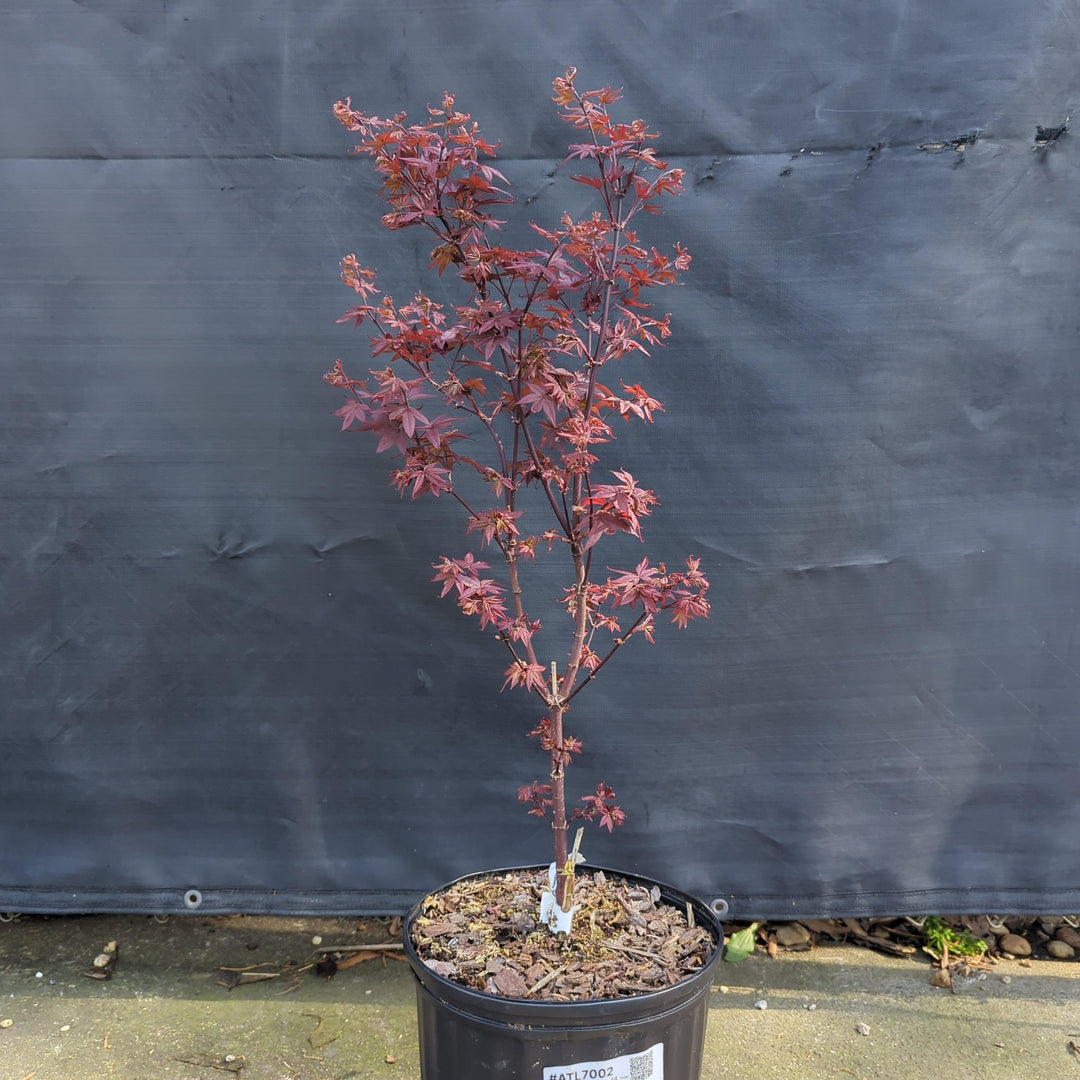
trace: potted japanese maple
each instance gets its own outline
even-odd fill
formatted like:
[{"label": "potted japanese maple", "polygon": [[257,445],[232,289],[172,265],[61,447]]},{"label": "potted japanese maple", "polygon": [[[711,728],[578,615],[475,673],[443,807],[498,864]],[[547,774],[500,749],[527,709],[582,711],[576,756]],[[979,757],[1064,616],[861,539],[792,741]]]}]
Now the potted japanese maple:
[{"label": "potted japanese maple", "polygon": [[[583,745],[563,727],[568,708],[626,645],[652,640],[660,618],[684,626],[708,613],[707,580],[694,557],[674,571],[646,556],[627,570],[608,570],[604,544],[621,532],[638,538],[657,497],[609,457],[617,420],[648,422],[663,408],[640,384],[619,380],[619,362],[630,354],[647,355],[669,335],[669,316],[654,314],[645,297],[652,288],[674,284],[691,259],[679,243],[666,253],[640,243],[631,223],[681,191],[683,173],[659,159],[644,121],[616,122],[608,111],[620,96],[610,88],[580,92],[572,68],[554,82],[554,103],[577,134],[568,156],[586,171],[571,178],[594,191],[595,205],[587,216],[531,224],[535,247],[502,247],[494,208],[512,201],[505,177],[489,163],[496,151],[450,94],[418,124],[366,115],[339,101],[334,111],[383,179],[387,229],[419,228],[432,233],[431,266],[446,297],[437,301],[422,291],[400,307],[377,290],[374,272],[351,255],[342,260],[342,278],[360,298],[341,320],[370,328],[370,354],[385,365],[356,380],[339,360],[325,378],[346,393],[341,428],[366,430],[396,459],[391,481],[403,494],[439,498],[458,511],[472,549],[437,559],[434,579],[505,656],[504,688],[520,688],[542,702],[543,716],[531,732],[547,762],[546,777],[521,785],[518,798],[536,817],[551,818],[554,847],[549,866],[476,874],[430,895],[410,913],[405,926],[406,950],[418,980],[422,1066],[427,1080],[492,1071],[504,1076],[677,1080],[699,1072],[709,983],[722,947],[722,930],[709,907],[665,885],[585,868],[568,833],[578,818],[612,830],[625,818],[606,782],[570,805],[565,788],[565,771]],[[557,626],[540,626],[529,571],[537,560],[560,560],[565,571]]]}]

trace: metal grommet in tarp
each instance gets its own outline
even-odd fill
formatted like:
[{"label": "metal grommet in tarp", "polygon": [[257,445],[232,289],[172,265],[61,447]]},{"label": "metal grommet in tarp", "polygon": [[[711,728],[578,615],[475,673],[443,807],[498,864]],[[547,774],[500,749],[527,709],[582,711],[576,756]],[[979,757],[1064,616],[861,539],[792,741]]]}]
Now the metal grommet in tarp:
[{"label": "metal grommet in tarp", "polygon": [[185,907],[192,910],[199,908],[203,902],[203,898],[200,891],[192,888],[186,891],[183,898]]},{"label": "metal grommet in tarp", "polygon": [[712,900],[709,906],[714,913],[720,918],[725,918],[729,911],[729,903],[723,898],[719,897]]}]

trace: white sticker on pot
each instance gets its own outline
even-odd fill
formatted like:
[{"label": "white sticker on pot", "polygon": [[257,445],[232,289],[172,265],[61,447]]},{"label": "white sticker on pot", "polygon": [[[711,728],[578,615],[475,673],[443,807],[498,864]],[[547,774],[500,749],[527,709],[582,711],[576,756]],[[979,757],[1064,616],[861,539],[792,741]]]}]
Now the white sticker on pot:
[{"label": "white sticker on pot", "polygon": [[543,1080],[663,1080],[663,1043],[658,1043],[644,1051],[602,1061],[583,1062],[562,1066],[544,1067]]}]

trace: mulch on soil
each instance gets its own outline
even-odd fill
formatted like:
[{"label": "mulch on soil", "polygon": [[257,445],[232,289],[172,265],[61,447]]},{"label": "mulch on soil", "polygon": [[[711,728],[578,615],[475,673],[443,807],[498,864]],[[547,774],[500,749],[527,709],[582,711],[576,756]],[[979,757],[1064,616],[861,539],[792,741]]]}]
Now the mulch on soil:
[{"label": "mulch on soil", "polygon": [[547,885],[547,872],[520,872],[470,879],[427,897],[413,928],[413,943],[422,961],[434,972],[470,988],[507,997],[543,1001],[580,1001],[621,997],[664,989],[691,975],[708,961],[718,944],[708,928],[693,924],[693,911],[672,906],[661,899],[660,890],[605,876],[602,871],[577,873],[573,885],[573,903],[578,906],[572,935],[555,935],[537,921],[541,894]]}]

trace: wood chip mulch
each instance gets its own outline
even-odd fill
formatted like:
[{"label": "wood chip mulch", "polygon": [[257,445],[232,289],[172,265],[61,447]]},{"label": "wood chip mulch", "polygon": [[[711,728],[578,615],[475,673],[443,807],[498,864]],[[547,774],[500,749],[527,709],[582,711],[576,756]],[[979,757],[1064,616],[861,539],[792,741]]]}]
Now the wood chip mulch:
[{"label": "wood chip mulch", "polygon": [[578,905],[571,935],[555,935],[537,921],[541,893],[547,884],[546,870],[474,878],[427,897],[413,928],[413,943],[421,960],[434,972],[472,989],[512,998],[548,1001],[577,1001],[616,998],[663,989],[689,976],[707,962],[718,945],[709,929],[688,921],[688,911],[662,901],[659,891],[599,872],[579,872],[574,879],[573,903]]}]

